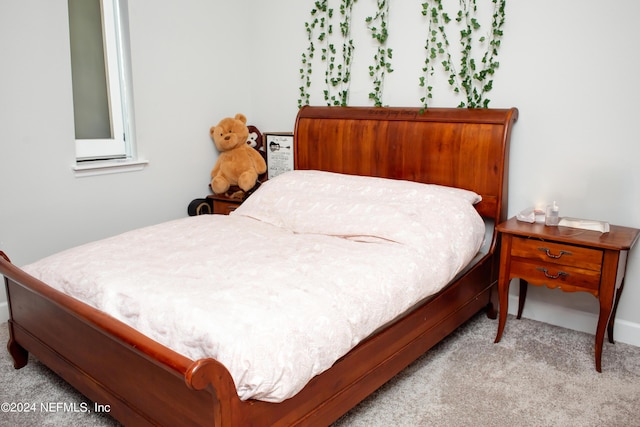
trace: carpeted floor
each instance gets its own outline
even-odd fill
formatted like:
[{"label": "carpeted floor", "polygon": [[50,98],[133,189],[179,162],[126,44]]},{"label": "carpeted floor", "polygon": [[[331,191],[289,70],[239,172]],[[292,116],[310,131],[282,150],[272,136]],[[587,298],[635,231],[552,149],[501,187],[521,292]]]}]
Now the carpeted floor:
[{"label": "carpeted floor", "polygon": [[[510,315],[501,343],[493,344],[497,323],[480,314],[335,423],[335,427],[358,426],[417,426],[442,427],[493,426],[640,427],[640,347],[605,342],[601,375],[595,371],[593,356],[594,336],[525,319],[517,320]],[[83,412],[82,407],[93,409],[93,404],[72,389],[45,367],[32,358],[25,368],[15,371],[7,351],[0,351],[0,402],[4,405],[0,415],[0,426],[118,426],[111,418],[101,413]],[[4,402],[35,405],[35,410],[27,413],[6,412]],[[0,341],[7,342],[7,324],[0,324]],[[75,412],[65,411],[61,404],[78,408]],[[42,411],[42,403],[52,411]]]}]

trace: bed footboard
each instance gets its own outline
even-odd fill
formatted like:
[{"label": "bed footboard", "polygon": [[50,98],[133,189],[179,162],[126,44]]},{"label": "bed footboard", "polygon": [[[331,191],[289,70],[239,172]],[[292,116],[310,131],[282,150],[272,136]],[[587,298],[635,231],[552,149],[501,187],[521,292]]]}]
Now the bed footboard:
[{"label": "bed footboard", "polygon": [[[108,408],[111,415],[126,425],[214,425],[212,420],[221,420],[222,407],[233,408],[233,399],[240,403],[232,380],[226,369],[213,360],[194,362],[152,341],[121,323],[30,278],[26,283],[5,277],[6,288],[10,303],[9,340],[7,347],[17,368],[25,366],[29,352],[94,402]],[[12,266],[1,259],[0,271],[5,274]],[[212,387],[215,382],[227,397],[219,400],[217,391]],[[205,376],[216,380],[204,380]],[[222,406],[220,400],[226,401]]]}]

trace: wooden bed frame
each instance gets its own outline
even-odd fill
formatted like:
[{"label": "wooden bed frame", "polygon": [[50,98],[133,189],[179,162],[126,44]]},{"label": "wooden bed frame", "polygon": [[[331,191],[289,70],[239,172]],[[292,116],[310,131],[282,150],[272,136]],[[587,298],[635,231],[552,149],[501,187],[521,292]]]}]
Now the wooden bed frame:
[{"label": "wooden bed frame", "polygon": [[[111,317],[63,294],[30,276],[15,266],[0,251],[0,271],[5,277],[10,316],[8,349],[17,368],[23,367],[31,353],[94,402],[110,406],[110,414],[125,425],[269,426],[300,425],[328,426],[483,308],[495,311],[495,285],[498,274],[497,237],[495,231],[489,252],[476,266],[443,290],[364,341],[324,372],[316,377],[297,395],[281,403],[239,400],[233,380],[224,366],[213,359],[193,361],[170,350]],[[416,108],[304,107],[298,113],[295,128],[295,164],[297,169],[311,169],[412,180],[470,189],[482,195],[483,201],[476,206],[481,215],[496,222],[506,219],[508,163],[510,132],[518,114],[517,109],[429,109],[423,113]]]}]

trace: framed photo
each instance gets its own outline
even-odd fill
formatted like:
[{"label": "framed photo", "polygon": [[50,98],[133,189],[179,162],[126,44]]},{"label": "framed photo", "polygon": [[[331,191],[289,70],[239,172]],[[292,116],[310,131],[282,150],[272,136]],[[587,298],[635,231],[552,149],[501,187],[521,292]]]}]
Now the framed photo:
[{"label": "framed photo", "polygon": [[294,148],[293,144],[294,138],[293,133],[265,133],[264,138],[265,146],[267,157],[267,178],[271,179],[282,173],[293,170],[294,166]]}]

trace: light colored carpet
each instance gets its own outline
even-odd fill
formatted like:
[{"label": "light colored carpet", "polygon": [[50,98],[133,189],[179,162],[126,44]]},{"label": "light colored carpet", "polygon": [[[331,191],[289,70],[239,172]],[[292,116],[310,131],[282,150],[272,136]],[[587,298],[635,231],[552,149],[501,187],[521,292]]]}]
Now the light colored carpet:
[{"label": "light colored carpet", "polygon": [[[601,375],[595,371],[593,356],[594,336],[525,319],[517,320],[510,315],[501,343],[493,344],[497,323],[481,313],[335,423],[335,427],[358,426],[419,426],[440,427],[497,426],[640,427],[640,348],[620,343],[613,345],[605,342]],[[0,412],[0,425],[23,426],[118,426],[113,420],[103,414],[90,412],[47,412],[41,410],[41,403],[56,402],[93,408],[93,404],[33,358],[25,368],[15,371],[6,350],[0,354],[0,402],[10,402],[36,404],[36,411],[27,413]],[[7,342],[7,325],[3,323],[0,327],[0,341]]]}]

